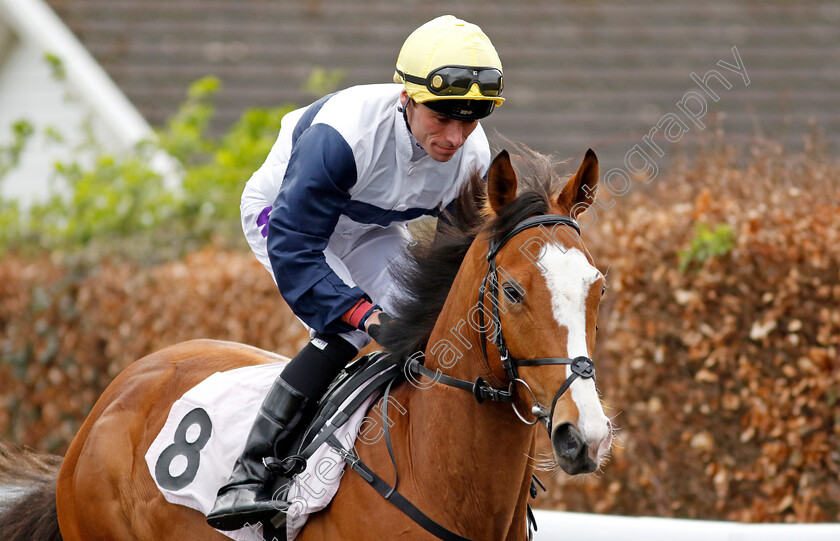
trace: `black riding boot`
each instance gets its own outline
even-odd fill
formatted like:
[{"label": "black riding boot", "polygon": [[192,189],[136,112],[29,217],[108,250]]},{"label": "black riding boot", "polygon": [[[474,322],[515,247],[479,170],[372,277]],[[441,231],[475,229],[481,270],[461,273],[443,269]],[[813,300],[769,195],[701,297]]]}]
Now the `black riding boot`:
[{"label": "black riding boot", "polygon": [[[307,426],[317,410],[317,403],[335,377],[357,353],[356,348],[338,335],[325,335],[318,333],[310,343],[293,358],[273,384],[262,405],[249,434],[242,456],[237,460],[228,483],[219,489],[215,504],[206,521],[214,528],[227,531],[239,529],[246,525],[269,521],[279,513],[287,511],[284,502],[274,499],[270,487],[287,485],[283,479],[274,479],[262,460],[268,458],[274,464],[288,465],[282,461],[294,453],[290,447],[297,438],[297,432]],[[291,478],[298,471],[292,471],[287,477]]]},{"label": "black riding boot", "polygon": [[278,376],[267,395],[250,431],[243,454],[236,462],[228,483],[220,487],[214,507],[206,519],[212,527],[226,531],[240,529],[247,523],[254,525],[270,518],[283,509],[273,499],[267,484],[271,476],[263,462],[264,458],[277,456],[285,458],[290,441],[295,439],[295,428],[309,419],[314,410],[314,402],[285,382],[282,378]]}]

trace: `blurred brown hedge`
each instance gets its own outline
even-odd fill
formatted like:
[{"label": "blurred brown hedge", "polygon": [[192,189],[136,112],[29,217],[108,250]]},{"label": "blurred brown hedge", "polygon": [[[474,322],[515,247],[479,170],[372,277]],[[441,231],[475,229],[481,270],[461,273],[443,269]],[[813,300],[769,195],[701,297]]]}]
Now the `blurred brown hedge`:
[{"label": "blurred brown hedge", "polygon": [[[635,191],[612,209],[602,212],[587,241],[600,268],[608,269],[608,292],[602,307],[596,357],[598,385],[620,428],[612,462],[600,474],[583,482],[558,476],[549,506],[571,510],[749,521],[837,521],[840,517],[840,364],[840,166],[820,156],[788,156],[775,146],[744,158],[727,151],[710,151],[699,156],[692,165],[677,163],[670,173]],[[678,270],[678,253],[689,245],[697,223],[730,225],[736,242],[728,256],[710,260],[683,273]]]},{"label": "blurred brown hedge", "polygon": [[[824,156],[790,156],[773,147],[746,157],[724,150],[701,154],[691,165],[681,162],[646,186],[640,181],[611,210],[599,210],[598,224],[583,233],[600,269],[608,271],[608,293],[602,306],[596,360],[599,387],[621,431],[611,461],[602,472],[583,480],[548,474],[549,494],[540,498],[539,507],[606,513],[726,519],[745,521],[835,521],[840,519],[840,307],[840,168]],[[306,341],[306,334],[282,302],[268,273],[247,253],[206,250],[176,262],[147,267],[110,260],[93,267],[72,267],[46,257],[34,260],[7,255],[0,264],[0,436],[47,451],[63,452],[86,413],[111,378],[137,358],[169,344],[200,337],[233,340],[292,355]],[[697,223],[730,226],[736,243],[728,255],[693,263],[685,273],[678,269],[679,253],[690,245]]]},{"label": "blurred brown hedge", "polygon": [[162,347],[194,338],[214,338],[242,342],[290,356],[304,345],[309,335],[286,307],[269,274],[250,254],[209,251],[193,253],[181,261],[146,267],[109,261],[87,269],[70,269],[45,257],[32,261],[7,256],[0,265],[0,318],[2,362],[0,366],[0,437],[51,451],[63,453],[79,425],[103,389],[122,370],[132,362]]}]

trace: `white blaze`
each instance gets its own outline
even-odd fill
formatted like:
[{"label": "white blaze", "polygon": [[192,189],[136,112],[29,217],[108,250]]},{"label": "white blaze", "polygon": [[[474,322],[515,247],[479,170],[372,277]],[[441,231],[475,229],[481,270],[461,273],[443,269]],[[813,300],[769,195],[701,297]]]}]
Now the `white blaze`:
[{"label": "white blaze", "polygon": [[[585,255],[575,247],[565,251],[555,244],[549,244],[545,249],[540,260],[546,270],[544,274],[547,287],[552,297],[552,312],[557,323],[568,330],[566,356],[570,358],[581,356],[589,357],[586,339],[586,301],[591,285],[602,276],[599,270],[589,263]],[[578,378],[569,387],[571,396],[579,411],[578,429],[588,444],[590,455],[597,463],[609,447],[609,421],[603,411],[593,378]],[[566,366],[566,377],[572,376],[571,367]]]}]

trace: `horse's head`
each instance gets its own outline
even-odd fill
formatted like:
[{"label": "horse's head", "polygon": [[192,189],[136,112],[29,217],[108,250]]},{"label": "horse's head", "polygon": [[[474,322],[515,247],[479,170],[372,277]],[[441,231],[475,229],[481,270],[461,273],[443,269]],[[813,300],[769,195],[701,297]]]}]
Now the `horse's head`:
[{"label": "horse's head", "polygon": [[404,362],[407,376],[421,389],[433,386],[427,379],[472,392],[479,401],[514,402],[515,411],[525,422],[534,423],[539,418],[549,429],[555,462],[568,474],[583,473],[597,470],[612,443],[612,426],[604,413],[592,378],[597,314],[605,279],[595,266],[580,237],[577,216],[590,205],[599,179],[596,154],[589,150],[576,174],[562,186],[548,157],[524,150],[523,155],[512,158],[505,150],[496,157],[489,168],[486,181],[476,172],[463,187],[449,225],[439,223],[432,243],[413,243],[404,263],[393,265],[392,274],[402,293],[396,303],[396,317],[376,339]]},{"label": "horse's head", "polygon": [[[569,474],[592,472],[599,467],[612,442],[612,426],[602,407],[592,374],[598,307],[605,288],[605,279],[582,242],[575,219],[593,200],[598,181],[598,161],[593,151],[589,150],[578,170],[558,193],[552,193],[550,179],[521,179],[542,188],[517,190],[519,182],[508,154],[505,150],[493,160],[487,175],[487,201],[491,217],[488,228],[490,268],[486,306],[493,307],[501,329],[501,340],[492,336],[496,329],[488,331],[488,340],[502,346],[502,361],[505,348],[518,366],[506,374],[508,381],[516,377],[517,398],[515,404],[519,411],[531,411],[540,417],[549,429],[554,458],[560,467]],[[550,174],[549,168],[542,167],[541,175]]]}]

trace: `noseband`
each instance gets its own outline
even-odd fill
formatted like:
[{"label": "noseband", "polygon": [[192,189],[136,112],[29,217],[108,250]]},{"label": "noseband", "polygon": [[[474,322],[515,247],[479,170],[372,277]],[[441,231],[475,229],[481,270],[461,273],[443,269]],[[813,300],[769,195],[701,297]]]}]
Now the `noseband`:
[{"label": "noseband", "polygon": [[[489,368],[489,359],[486,346],[487,337],[484,319],[485,307],[485,295],[490,297],[492,324],[494,330],[493,341],[499,352],[502,364],[510,382],[507,388],[492,387],[479,377],[473,382],[447,376],[439,372],[434,372],[424,366],[416,359],[409,360],[408,369],[444,384],[473,392],[478,402],[482,403],[486,398],[492,401],[511,403],[514,411],[518,418],[527,424],[534,424],[542,419],[550,435],[556,404],[562,395],[578,377],[593,378],[595,373],[594,362],[589,357],[580,356],[573,359],[555,357],[547,358],[515,359],[508,349],[503,335],[499,311],[499,295],[498,272],[496,257],[500,250],[515,236],[528,229],[545,225],[565,225],[571,227],[580,235],[580,227],[574,219],[568,216],[556,215],[542,215],[527,218],[518,224],[500,240],[490,242],[487,257],[489,264],[488,270],[479,289],[478,309],[480,339],[484,358]],[[524,366],[544,366],[546,365],[570,365],[572,373],[565,381],[555,395],[548,413],[541,407],[527,383],[519,377],[518,368]],[[534,404],[531,411],[537,418],[533,421],[528,421],[516,408],[514,403],[517,382],[524,384],[531,394]]]}]

